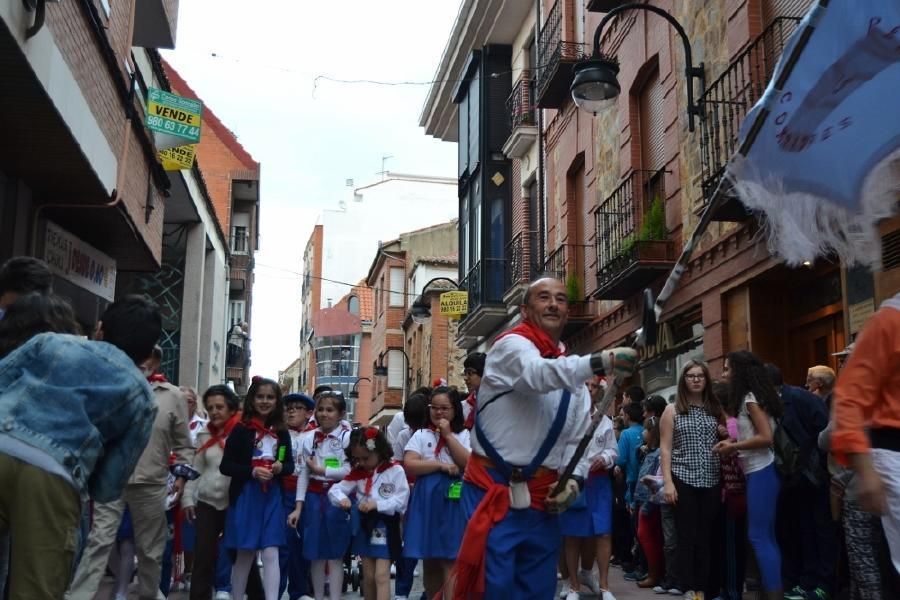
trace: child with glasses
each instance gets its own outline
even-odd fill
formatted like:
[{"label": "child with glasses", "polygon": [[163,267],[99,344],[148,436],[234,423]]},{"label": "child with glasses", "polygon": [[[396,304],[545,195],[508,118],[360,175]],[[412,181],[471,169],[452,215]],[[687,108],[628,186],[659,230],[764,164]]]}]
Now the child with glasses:
[{"label": "child with glasses", "polygon": [[[461,398],[456,390],[448,387],[438,387],[433,390],[430,397],[428,425],[413,434],[405,449],[404,465],[408,473],[416,477],[408,512],[404,537],[404,557],[424,559],[424,576],[425,590],[429,598],[434,597],[444,585],[457,555],[465,526],[463,511],[460,502],[462,483],[461,476],[470,455],[469,431],[464,428]],[[452,597],[452,590],[443,589],[445,597]]]}]

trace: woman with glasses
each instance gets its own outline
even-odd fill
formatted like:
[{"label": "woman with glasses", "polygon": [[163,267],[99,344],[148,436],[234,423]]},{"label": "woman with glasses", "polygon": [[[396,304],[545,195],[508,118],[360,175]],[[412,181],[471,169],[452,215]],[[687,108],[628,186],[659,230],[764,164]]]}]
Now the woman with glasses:
[{"label": "woman with glasses", "polygon": [[718,455],[713,451],[718,439],[718,426],[723,420],[722,408],[712,393],[709,369],[702,361],[690,360],[684,367],[678,382],[676,403],[665,408],[660,423],[660,452],[664,484],[664,498],[666,503],[674,506],[678,549],[677,579],[686,590],[685,598],[703,600],[710,582],[711,530],[720,506],[720,467]]},{"label": "woman with glasses", "polygon": [[737,453],[745,476],[748,524],[748,536],[759,566],[763,588],[767,598],[783,599],[781,572],[781,555],[775,534],[775,512],[780,486],[780,479],[775,469],[773,445],[774,418],[780,418],[784,412],[782,402],[761,361],[749,351],[730,352],[725,359],[722,377],[729,385],[728,401],[724,411],[737,419],[739,437],[735,440],[725,439],[716,446],[716,451],[724,457]]},{"label": "woman with glasses", "polygon": [[[408,473],[416,477],[408,511],[404,536],[404,556],[424,560],[424,585],[428,598],[434,597],[444,586],[457,555],[465,526],[465,521],[460,501],[462,484],[461,475],[464,470],[470,454],[469,432],[464,426],[461,400],[456,390],[448,387],[438,387],[431,392],[429,408],[429,421],[426,427],[415,432],[405,448],[404,466]],[[444,597],[452,597],[452,590],[444,589]]]}]

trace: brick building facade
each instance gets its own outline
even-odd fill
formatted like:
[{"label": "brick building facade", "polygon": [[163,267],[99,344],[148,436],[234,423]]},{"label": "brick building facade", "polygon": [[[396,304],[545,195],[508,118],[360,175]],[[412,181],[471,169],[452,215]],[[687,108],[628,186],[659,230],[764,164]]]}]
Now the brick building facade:
[{"label": "brick building facade", "polygon": [[[573,314],[564,338],[575,352],[588,352],[627,341],[638,327],[644,287],[657,293],[720,179],[724,165],[736,149],[737,126],[762,93],[786,41],[811,3],[807,0],[709,0],[695,3],[655,0],[650,3],[670,13],[683,26],[693,47],[693,65],[702,65],[705,81],[693,88],[701,111],[693,131],[689,131],[684,56],[679,38],[667,21],[645,10],[622,11],[602,33],[601,50],[618,58],[621,92],[612,107],[594,116],[577,109],[570,97],[573,65],[589,53],[594,31],[605,13],[625,2],[597,0],[544,0],[534,5],[489,2],[466,5],[448,42],[420,119],[427,133],[460,145],[460,275],[470,297],[469,315],[460,323],[459,340],[464,347],[485,351],[493,337],[518,319],[515,308],[524,285],[540,274],[551,274],[566,282]],[[834,363],[833,353],[851,339],[877,300],[897,290],[897,219],[885,225],[885,272],[873,274],[842,268],[837,260],[821,260],[798,269],[786,269],[761,243],[757,223],[733,200],[715,216],[679,287],[662,316],[660,344],[644,350],[643,384],[650,391],[671,394],[677,372],[687,358],[704,357],[717,373],[727,351],[747,348],[782,366],[789,382],[803,384],[807,366]],[[498,182],[506,179],[495,147],[499,135],[513,182],[508,190]],[[506,125],[501,136],[496,121],[502,111]]]}]

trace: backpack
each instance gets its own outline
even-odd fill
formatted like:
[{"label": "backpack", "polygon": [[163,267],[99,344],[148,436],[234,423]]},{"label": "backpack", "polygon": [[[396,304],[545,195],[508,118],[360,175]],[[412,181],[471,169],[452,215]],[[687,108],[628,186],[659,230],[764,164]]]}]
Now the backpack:
[{"label": "backpack", "polygon": [[773,435],[773,444],[775,469],[781,477],[783,487],[792,487],[802,483],[818,485],[827,479],[822,472],[817,448],[813,446],[804,448],[799,445],[790,434],[780,418],[776,423]]},{"label": "backpack", "polygon": [[773,433],[773,440],[774,460],[776,471],[781,475],[783,482],[787,482],[801,474],[805,461],[803,460],[800,446],[796,443],[785,428],[781,419],[776,421],[776,426]]}]

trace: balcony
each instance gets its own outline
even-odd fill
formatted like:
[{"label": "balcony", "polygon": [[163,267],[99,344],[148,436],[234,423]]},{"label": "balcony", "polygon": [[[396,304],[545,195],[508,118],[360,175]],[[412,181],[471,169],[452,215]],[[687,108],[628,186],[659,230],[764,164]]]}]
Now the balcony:
[{"label": "balcony", "polygon": [[503,299],[507,305],[515,305],[519,304],[525,288],[541,271],[542,262],[540,261],[539,252],[538,231],[523,231],[514,236],[506,247],[506,253],[507,259],[505,273],[505,291]]},{"label": "balcony", "polygon": [[233,254],[230,259],[229,280],[229,289],[233,292],[242,292],[248,289],[252,286],[252,280],[253,260],[248,254]]},{"label": "balcony", "polygon": [[619,300],[627,298],[639,291],[673,267],[676,259],[674,241],[666,239],[664,199],[665,195],[663,187],[664,171],[648,171],[634,170],[619,187],[594,210],[597,246],[597,289],[593,295],[596,299]]},{"label": "balcony", "polygon": [[630,0],[588,0],[586,7],[587,10],[593,12],[601,12],[603,13],[608,12],[628,2]]},{"label": "balcony", "polygon": [[246,290],[247,286],[247,277],[248,273],[247,270],[239,268],[231,268],[229,271],[229,289],[233,292],[242,292]]},{"label": "balcony", "polygon": [[587,51],[586,44],[563,40],[563,10],[564,0],[557,0],[550,12],[546,21],[541,29],[538,44],[538,68],[536,81],[537,107],[557,109],[561,107],[570,96],[570,87],[573,77],[573,65],[582,59]]},{"label": "balcony", "polygon": [[133,33],[133,45],[138,47],[171,49],[175,47],[176,27],[178,12],[178,0],[136,0]]},{"label": "balcony", "polygon": [[511,132],[502,149],[503,153],[509,158],[520,158],[524,156],[538,137],[536,113],[534,102],[534,93],[535,83],[531,70],[523,70],[506,103],[507,110],[511,120]]},{"label": "balcony", "polygon": [[478,262],[469,272],[461,283],[459,288],[468,291],[468,314],[463,317],[459,327],[459,335],[463,343],[491,334],[500,325],[507,319],[507,308],[503,300],[504,286],[504,274],[507,263],[507,259],[485,258]]},{"label": "balcony", "polygon": [[[763,94],[772,76],[773,70],[785,47],[786,43],[801,19],[790,17],[779,17],[774,20],[753,42],[734,59],[728,67],[704,92],[699,101],[705,113],[705,118],[701,120],[701,141],[700,139],[703,205],[709,202],[720,182],[728,160],[738,151],[738,137],[741,125],[749,111]],[[716,221],[745,221],[750,215],[733,195],[713,216]]]},{"label": "balcony", "polygon": [[553,276],[565,283],[569,300],[569,318],[563,333],[563,339],[568,337],[591,322],[595,315],[595,306],[593,301],[586,298],[585,282],[587,270],[592,259],[591,252],[592,246],[575,244],[562,244],[550,254],[544,264],[542,270],[543,274]]}]

